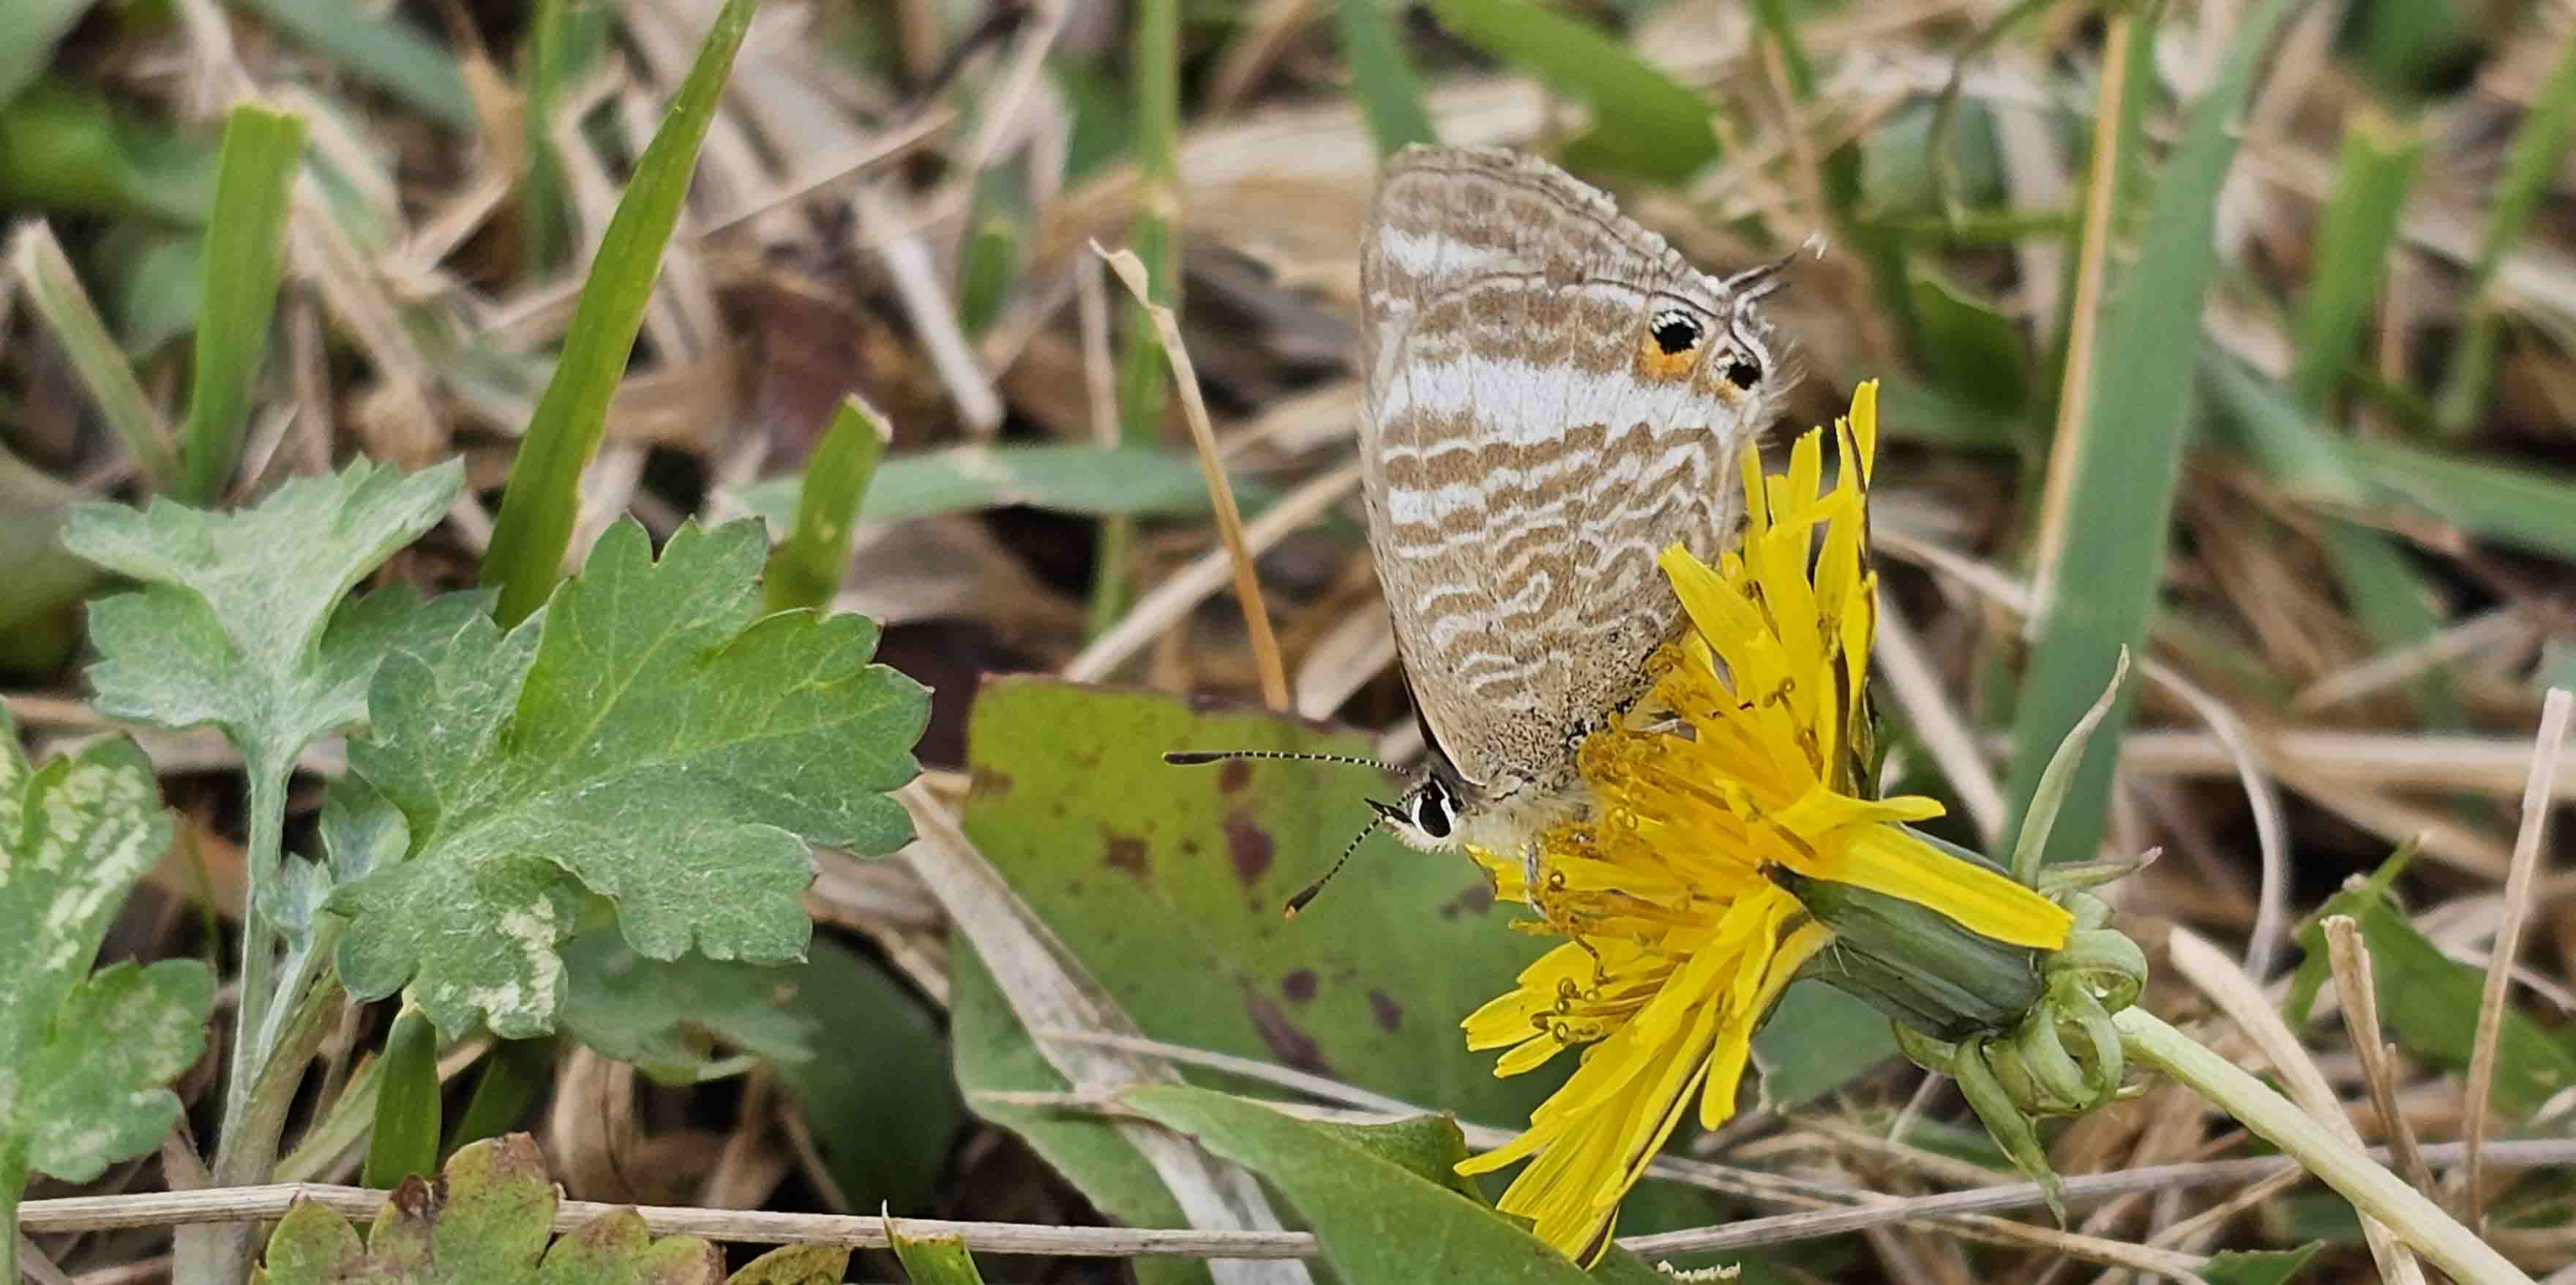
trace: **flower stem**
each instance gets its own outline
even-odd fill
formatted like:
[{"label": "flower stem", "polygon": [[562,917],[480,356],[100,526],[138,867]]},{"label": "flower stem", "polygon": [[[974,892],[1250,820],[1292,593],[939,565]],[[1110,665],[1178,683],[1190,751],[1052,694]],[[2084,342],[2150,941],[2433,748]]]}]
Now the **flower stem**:
[{"label": "flower stem", "polygon": [[2463,1285],[2530,1285],[2532,1279],[2416,1190],[2345,1143],[2269,1087],[2139,1006],[2112,1015],[2129,1055],[2183,1082],[2302,1164],[2360,1210],[2383,1223],[2403,1241]]}]

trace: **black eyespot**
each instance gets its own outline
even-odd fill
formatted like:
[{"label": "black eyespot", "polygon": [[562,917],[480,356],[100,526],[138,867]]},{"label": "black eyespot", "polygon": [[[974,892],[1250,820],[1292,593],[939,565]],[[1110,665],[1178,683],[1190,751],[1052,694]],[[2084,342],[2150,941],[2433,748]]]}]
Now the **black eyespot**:
[{"label": "black eyespot", "polygon": [[1442,792],[1437,786],[1425,789],[1420,797],[1414,822],[1423,832],[1433,838],[1447,838],[1451,832],[1451,822]]},{"label": "black eyespot", "polygon": [[1678,309],[1672,309],[1657,315],[1652,321],[1651,332],[1661,352],[1667,355],[1677,355],[1688,351],[1697,344],[1702,334],[1701,324],[1694,316]]},{"label": "black eyespot", "polygon": [[1740,389],[1749,391],[1761,380],[1763,372],[1759,363],[1748,356],[1739,355],[1730,362],[1725,372],[1726,379]]}]

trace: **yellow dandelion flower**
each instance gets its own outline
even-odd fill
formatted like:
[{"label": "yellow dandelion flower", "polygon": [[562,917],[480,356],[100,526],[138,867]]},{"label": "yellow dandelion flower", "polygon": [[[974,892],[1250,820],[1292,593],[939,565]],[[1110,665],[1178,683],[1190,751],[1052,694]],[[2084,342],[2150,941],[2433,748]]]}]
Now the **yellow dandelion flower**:
[{"label": "yellow dandelion flower", "polygon": [[1470,849],[1505,897],[1529,903],[1566,942],[1524,970],[1515,987],[1462,1022],[1471,1049],[1505,1048],[1495,1073],[1519,1075],[1581,1045],[1581,1065],[1514,1142],[1459,1166],[1477,1174],[1531,1158],[1500,1201],[1503,1211],[1532,1219],[1538,1236],[1572,1256],[1604,1247],[1618,1204],[1696,1098],[1703,1128],[1732,1115],[1755,1029],[1801,965],[1833,936],[1768,870],[1868,888],[1930,907],[1985,936],[2024,947],[2062,947],[2071,924],[2067,911],[1998,873],[1942,853],[1901,825],[1941,814],[1931,798],[1873,799],[1865,687],[1876,583],[1867,561],[1866,489],[1875,451],[1876,384],[1866,383],[1834,431],[1842,466],[1832,486],[1823,485],[1823,429],[1796,442],[1786,472],[1766,476],[1753,452],[1745,456],[1748,518],[1741,546],[1712,568],[1676,545],[1660,558],[1693,627],[1650,659],[1652,687],[1630,716],[1587,738],[1578,760],[1596,801],[1591,815],[1559,824],[1540,838],[1539,888],[1527,887],[1521,857]]}]

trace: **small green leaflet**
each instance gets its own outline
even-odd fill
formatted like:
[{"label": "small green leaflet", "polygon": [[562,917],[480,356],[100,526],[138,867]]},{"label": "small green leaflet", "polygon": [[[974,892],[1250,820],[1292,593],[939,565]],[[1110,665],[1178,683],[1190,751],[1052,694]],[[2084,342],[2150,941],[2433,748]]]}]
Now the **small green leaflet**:
[{"label": "small green leaflet", "polygon": [[670,961],[693,947],[712,958],[779,962],[801,958],[811,928],[800,899],[813,874],[808,842],[863,853],[889,852],[910,838],[909,819],[888,794],[918,772],[909,750],[927,723],[927,689],[887,667],[870,664],[878,629],[864,617],[795,611],[761,616],[762,530],[748,519],[709,531],[685,524],[656,561],[642,527],[623,521],[602,536],[580,576],[559,586],[545,608],[505,634],[487,620],[384,659],[370,695],[374,732],[351,746],[350,763],[405,816],[410,856],[335,890],[327,906],[351,920],[336,956],[344,982],[361,998],[381,998],[410,982],[418,1006],[450,1036],[481,1019],[504,1038],[553,1030],[565,983],[559,949],[603,897],[613,904],[625,940],[644,957]]},{"label": "small green leaflet", "polygon": [[562,1199],[532,1141],[522,1133],[463,1146],[447,1163],[435,1187],[419,1177],[407,1178],[390,1196],[363,1239],[345,1219],[316,1203],[299,1200],[280,1221],[252,1278],[255,1285],[630,1285],[822,1285],[842,1279],[850,1251],[836,1246],[793,1246],[771,1251],[726,1278],[722,1251],[695,1236],[652,1237],[642,1217],[631,1207],[610,1211],[548,1243],[549,1229]]},{"label": "small green leaflet", "polygon": [[89,673],[99,711],[113,717],[176,729],[211,724],[221,729],[257,775],[282,773],[313,739],[362,720],[373,664],[388,646],[402,645],[413,632],[452,626],[476,607],[461,595],[424,609],[405,591],[383,592],[341,607],[343,596],[371,569],[439,521],[462,489],[461,462],[409,474],[362,462],[334,475],[289,481],[252,509],[216,514],[161,500],[142,510],[106,503],[82,505],[68,517],[62,539],[71,552],[143,583],[141,591],[102,599],[90,608],[91,635],[102,657]]},{"label": "small green leaflet", "polygon": [[160,806],[151,767],[138,749],[122,739],[98,741],[80,753],[32,767],[21,751],[14,722],[0,709],[0,1279],[15,1280],[15,1204],[31,1170],[76,1183],[94,1179],[111,1163],[150,1152],[178,1119],[181,1103],[164,1086],[200,1057],[214,986],[209,970],[194,960],[166,960],[143,967],[127,961],[90,974],[101,939],[134,881],[169,849],[173,827]]}]

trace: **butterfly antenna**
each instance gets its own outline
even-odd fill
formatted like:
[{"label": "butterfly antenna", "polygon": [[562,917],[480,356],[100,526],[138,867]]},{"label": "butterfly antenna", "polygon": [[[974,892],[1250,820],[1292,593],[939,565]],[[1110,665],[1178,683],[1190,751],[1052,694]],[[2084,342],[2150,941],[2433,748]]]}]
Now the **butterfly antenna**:
[{"label": "butterfly antenna", "polygon": [[1364,840],[1378,827],[1383,817],[1382,811],[1380,816],[1374,819],[1348,842],[1340,855],[1324,875],[1315,880],[1285,902],[1283,918],[1294,919],[1323,889],[1339,872]]},{"label": "butterfly antenna", "polygon": [[1767,296],[1783,284],[1785,270],[1802,255],[1811,254],[1818,259],[1823,259],[1827,246],[1826,240],[1821,233],[1811,233],[1798,248],[1769,263],[1755,266],[1725,279],[1723,284],[1738,295],[1742,301],[1749,302]]},{"label": "butterfly antenna", "polygon": [[1374,768],[1392,773],[1400,770],[1379,759],[1360,756],[1320,753],[1246,750],[1242,751],[1173,751],[1162,754],[1163,761],[1172,765],[1198,765],[1237,759],[1260,759],[1321,762]]}]

